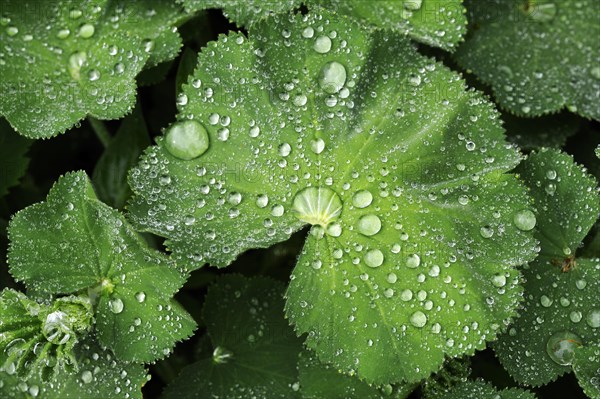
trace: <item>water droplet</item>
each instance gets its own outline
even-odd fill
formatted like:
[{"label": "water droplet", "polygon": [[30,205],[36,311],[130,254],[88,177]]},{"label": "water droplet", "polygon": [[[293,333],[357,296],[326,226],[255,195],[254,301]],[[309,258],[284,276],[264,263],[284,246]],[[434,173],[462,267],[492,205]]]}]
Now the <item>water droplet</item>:
[{"label": "water droplet", "polygon": [[145,39],[142,43],[145,52],[147,53],[151,52],[154,48],[154,41],[150,39]]},{"label": "water droplet", "polygon": [[334,94],[340,91],[344,85],[346,81],[347,76],[345,67],[341,64],[337,62],[333,61],[324,65],[320,72],[319,81],[320,87],[326,92],[330,94]]},{"label": "water droplet", "polygon": [[314,46],[314,50],[319,53],[323,54],[327,53],[331,50],[332,44],[332,42],[330,38],[326,36],[321,36],[316,39]]},{"label": "water droplet", "polygon": [[6,32],[8,36],[12,37],[18,34],[19,31],[17,27],[11,26],[6,28]]},{"label": "water droplet", "polygon": [[574,323],[578,323],[582,320],[583,316],[581,312],[577,311],[571,311],[569,315],[570,320]]},{"label": "water droplet", "polygon": [[365,215],[361,217],[358,221],[358,229],[360,233],[366,236],[371,236],[377,234],[381,229],[381,222],[378,216],[372,214],[368,214],[370,215]]},{"label": "water droplet", "polygon": [[397,275],[394,273],[389,273],[387,277],[387,281],[392,284],[396,283],[397,279]]},{"label": "water droplet", "polygon": [[68,29],[62,29],[58,31],[57,36],[59,39],[63,39],[67,38],[70,34],[70,30]]},{"label": "water droplet", "polygon": [[592,76],[593,77],[600,80],[600,67],[598,66],[594,67],[593,67],[590,72]]},{"label": "water droplet", "polygon": [[490,238],[493,236],[494,232],[494,230],[489,226],[484,226],[480,228],[480,233],[483,238]]},{"label": "water droplet", "polygon": [[518,212],[514,216],[514,222],[516,227],[521,230],[526,231],[532,230],[536,224],[536,215],[531,211],[526,209]]},{"label": "water droplet", "polygon": [[140,303],[143,303],[145,300],[146,296],[145,292],[141,291],[139,293],[138,291],[135,295],[136,300]]},{"label": "water droplet", "polygon": [[364,256],[364,260],[367,266],[374,268],[378,267],[382,265],[384,260],[384,256],[382,252],[378,249],[374,249],[366,252]]},{"label": "water droplet", "polygon": [[422,0],[404,0],[403,3],[404,8],[408,10],[418,10],[421,8],[422,4]]},{"label": "water droplet", "polygon": [[110,300],[108,304],[109,308],[113,313],[118,314],[122,312],[124,307],[123,301],[119,298],[114,298]]},{"label": "water droplet", "polygon": [[279,204],[275,204],[271,209],[271,215],[277,217],[281,217],[284,213],[285,210],[283,206]]},{"label": "water droplet", "polygon": [[408,256],[406,262],[406,266],[410,268],[417,268],[420,264],[420,259],[419,255],[415,254],[413,254]]},{"label": "water droplet", "polygon": [[290,144],[286,143],[282,143],[278,148],[278,151],[281,156],[286,157],[291,153],[291,148]]},{"label": "water droplet", "polygon": [[178,158],[185,160],[191,160],[200,156],[209,148],[209,139],[207,131],[198,121],[190,120],[177,122],[170,127],[165,136],[165,146],[169,153]]},{"label": "water droplet", "polygon": [[368,206],[372,203],[373,197],[372,193],[370,191],[366,190],[362,190],[355,193],[352,200],[354,206],[358,208],[364,208]]},{"label": "water droplet", "polygon": [[309,187],[302,190],[295,195],[292,205],[292,210],[298,219],[312,225],[320,225],[325,227],[339,216],[342,210],[342,201],[336,192],[326,187]]},{"label": "water droplet", "polygon": [[552,305],[553,301],[553,300],[548,297],[549,296],[543,295],[540,298],[540,302],[543,307],[548,307]]},{"label": "water droplet", "polygon": [[582,279],[578,279],[575,284],[576,284],[576,287],[581,290],[583,289],[587,286],[587,282],[586,281]]},{"label": "water droplet", "polygon": [[314,30],[312,27],[308,27],[303,30],[302,35],[305,38],[312,38],[314,35]]},{"label": "water droplet", "polygon": [[568,331],[562,331],[556,333],[550,337],[548,341],[547,340],[546,350],[550,358],[556,363],[560,365],[571,365],[574,359],[574,353],[575,349],[583,345],[581,338],[577,335]]},{"label": "water droplet", "polygon": [[342,232],[342,228],[340,224],[338,223],[333,223],[328,226],[327,227],[326,231],[328,235],[334,237],[338,237],[340,236]]},{"label": "water droplet", "polygon": [[552,3],[543,3],[539,4],[533,3],[535,4],[531,10],[529,16],[534,20],[538,22],[548,22],[555,18],[557,12],[556,5]]},{"label": "water droplet", "polygon": [[261,194],[263,195],[259,195],[256,200],[256,205],[260,208],[264,208],[268,205],[269,201],[269,199],[267,195]]},{"label": "water droplet", "polygon": [[81,25],[79,29],[79,36],[85,39],[93,36],[95,32],[95,27],[91,24],[86,23],[86,24]]},{"label": "water droplet", "polygon": [[589,326],[593,328],[597,328],[600,327],[600,309],[594,309],[590,311],[586,317],[586,322]]},{"label": "water droplet", "polygon": [[75,52],[69,57],[68,68],[70,74],[73,79],[78,80],[80,79],[80,71],[87,59],[87,54],[82,51],[80,52]]},{"label": "water droplet", "polygon": [[318,138],[311,141],[311,149],[314,153],[318,154],[322,153],[325,147],[325,143],[323,139],[319,138]]},{"label": "water droplet", "polygon": [[505,286],[506,284],[506,277],[502,274],[495,274],[492,278],[492,284],[496,287],[500,288]]},{"label": "water droplet", "polygon": [[93,376],[91,372],[87,370],[85,371],[83,371],[81,375],[81,379],[83,383],[89,383],[93,380]]},{"label": "water droplet", "polygon": [[88,72],[88,79],[91,81],[96,81],[100,78],[100,74],[98,70],[93,69]]},{"label": "water droplet", "polygon": [[427,316],[421,311],[416,311],[411,315],[410,320],[411,324],[416,327],[421,328],[425,326],[427,322]]}]

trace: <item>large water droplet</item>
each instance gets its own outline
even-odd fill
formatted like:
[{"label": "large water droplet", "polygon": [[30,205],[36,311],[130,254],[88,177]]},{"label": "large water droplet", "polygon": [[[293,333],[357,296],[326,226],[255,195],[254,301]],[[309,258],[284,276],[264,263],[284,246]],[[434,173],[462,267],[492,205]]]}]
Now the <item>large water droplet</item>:
[{"label": "large water droplet", "polygon": [[325,142],[323,139],[319,138],[312,140],[310,144],[311,145],[311,149],[315,154],[319,154],[322,153],[325,147]]},{"label": "large water droplet", "polygon": [[76,52],[72,54],[69,58],[68,69],[70,74],[73,79],[78,80],[80,79],[80,71],[87,59],[87,54],[82,51],[80,52]]},{"label": "large water droplet", "polygon": [[415,254],[411,254],[413,255],[408,256],[406,262],[406,266],[410,268],[415,268],[419,266],[420,264],[420,259],[419,255]]},{"label": "large water droplet", "polygon": [[83,38],[89,38],[93,36],[95,32],[95,27],[91,24],[86,23],[86,24],[81,25],[79,29],[79,36]]},{"label": "large water droplet", "polygon": [[374,268],[378,267],[382,265],[384,260],[384,256],[382,252],[378,249],[374,249],[366,252],[365,257],[364,255],[364,260],[367,266]]},{"label": "large water droplet", "polygon": [[319,225],[326,227],[332,221],[336,219],[341,213],[343,204],[337,193],[326,187],[308,187],[297,193],[293,200],[292,209],[297,218],[312,225]]},{"label": "large water droplet", "polygon": [[360,233],[366,236],[371,236],[377,234],[381,229],[381,222],[378,216],[372,214],[368,214],[370,215],[365,215],[361,217],[358,221],[358,229]]},{"label": "large water droplet", "polygon": [[535,226],[537,221],[535,214],[531,211],[526,209],[518,212],[514,215],[514,222],[516,227],[521,230],[526,231],[532,230]]},{"label": "large water droplet", "polygon": [[590,311],[586,317],[586,322],[589,326],[593,328],[597,328],[600,327],[600,309],[594,309]]},{"label": "large water droplet", "polygon": [[502,274],[497,274],[492,277],[492,284],[496,287],[500,288],[505,286],[506,284],[506,277]]},{"label": "large water droplet", "polygon": [[427,322],[427,316],[421,311],[416,311],[411,315],[410,320],[411,324],[416,327],[421,328],[425,326]]},{"label": "large water droplet", "polygon": [[108,304],[109,308],[113,313],[118,314],[122,312],[124,307],[123,301],[119,298],[114,298],[110,300]]},{"label": "large water droplet", "polygon": [[547,340],[546,350],[550,358],[556,363],[560,365],[572,365],[574,358],[574,353],[575,349],[583,345],[581,338],[577,335],[568,331],[562,331],[556,333],[550,337],[548,341]]},{"label": "large water droplet", "polygon": [[334,94],[340,91],[344,85],[346,81],[347,75],[345,67],[341,64],[337,62],[333,61],[326,64],[321,70],[319,78],[319,83],[322,89],[326,92],[330,94]]},{"label": "large water droplet", "polygon": [[366,190],[362,190],[355,193],[352,199],[353,205],[358,208],[364,208],[368,206],[372,203],[373,197],[372,193],[370,191]]},{"label": "large water droplet", "polygon": [[93,376],[91,372],[88,370],[82,372],[81,377],[82,382],[88,384],[86,383],[90,383],[93,379]]},{"label": "large water droplet", "polygon": [[330,38],[326,36],[321,36],[316,39],[314,46],[314,50],[319,53],[324,54],[330,51],[332,46],[332,42]]},{"label": "large water droplet", "polygon": [[198,121],[191,120],[177,122],[172,125],[167,132],[165,138],[165,148],[175,157],[185,160],[190,160],[198,157],[204,153],[209,148],[209,137],[207,131]]}]

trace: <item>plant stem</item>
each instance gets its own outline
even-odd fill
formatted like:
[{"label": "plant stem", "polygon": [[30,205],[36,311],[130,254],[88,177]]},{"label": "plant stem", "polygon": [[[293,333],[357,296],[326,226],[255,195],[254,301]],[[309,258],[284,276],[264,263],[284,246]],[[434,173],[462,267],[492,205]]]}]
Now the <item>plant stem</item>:
[{"label": "plant stem", "polygon": [[95,133],[97,137],[106,149],[111,141],[111,135],[106,127],[103,122],[91,116],[88,116],[87,119]]}]

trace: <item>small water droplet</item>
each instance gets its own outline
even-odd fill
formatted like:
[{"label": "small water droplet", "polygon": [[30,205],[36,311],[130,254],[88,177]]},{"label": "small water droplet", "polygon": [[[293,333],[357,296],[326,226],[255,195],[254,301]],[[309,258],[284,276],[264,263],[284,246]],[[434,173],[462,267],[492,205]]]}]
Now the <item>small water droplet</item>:
[{"label": "small water droplet", "polygon": [[505,286],[506,284],[506,277],[502,274],[495,274],[492,278],[492,284],[496,287],[500,288]]},{"label": "small water droplet", "polygon": [[600,309],[594,309],[590,311],[586,317],[586,322],[589,326],[593,328],[597,328],[600,327]]},{"label": "small water droplet", "polygon": [[91,372],[87,370],[85,371],[83,371],[81,375],[81,379],[83,383],[89,383],[93,380],[93,376]]},{"label": "small water droplet", "polygon": [[417,268],[420,264],[420,256],[416,254],[413,254],[408,256],[406,262],[406,266],[410,268]]},{"label": "small water droplet", "polygon": [[427,316],[421,311],[416,311],[411,315],[410,320],[411,324],[416,327],[421,328],[425,326],[427,322]]},{"label": "small water droplet", "polygon": [[374,268],[376,268],[382,265],[384,260],[384,256],[382,252],[378,249],[374,249],[367,251],[364,256],[364,260],[367,266]]},{"label": "small water droplet", "polygon": [[79,36],[85,39],[89,38],[93,36],[95,32],[95,27],[91,24],[88,23],[81,25],[79,29]]},{"label": "small water droplet", "polygon": [[325,147],[325,143],[323,139],[319,138],[312,140],[310,146],[311,144],[311,149],[315,154],[319,154],[322,153]]},{"label": "small water droplet", "polygon": [[145,300],[146,296],[145,292],[141,291],[139,293],[138,291],[135,295],[136,300],[140,303],[143,303]]},{"label": "small water droplet", "polygon": [[366,190],[362,190],[355,193],[352,199],[353,205],[358,208],[364,208],[368,206],[372,203],[373,197],[372,193],[370,191]]}]

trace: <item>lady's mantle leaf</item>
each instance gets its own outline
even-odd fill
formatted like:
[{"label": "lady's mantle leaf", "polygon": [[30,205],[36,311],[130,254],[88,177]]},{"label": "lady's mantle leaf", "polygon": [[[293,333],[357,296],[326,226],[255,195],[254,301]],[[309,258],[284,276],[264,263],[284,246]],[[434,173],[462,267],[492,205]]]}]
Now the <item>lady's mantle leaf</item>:
[{"label": "lady's mantle leaf", "polygon": [[0,198],[6,194],[9,188],[17,184],[19,180],[26,171],[29,159],[25,156],[31,144],[31,141],[17,134],[4,119],[0,118]]},{"label": "lady's mantle leaf", "polygon": [[75,347],[75,357],[78,367],[77,371],[52,375],[48,381],[38,376],[32,376],[27,379],[21,379],[15,374],[0,365],[0,396],[4,398],[19,399],[45,398],[52,399],[74,399],[89,398],[118,399],[127,398],[138,399],[142,398],[141,388],[149,378],[143,365],[127,363],[115,359],[110,350],[102,349],[91,340],[87,340]]},{"label": "lady's mantle leaf", "polygon": [[263,277],[251,279],[236,275],[229,275],[221,278],[209,288],[203,309],[207,330],[214,349],[211,357],[206,358],[185,368],[177,378],[166,389],[165,398],[190,398],[243,399],[252,397],[270,399],[290,399],[298,397],[298,388],[296,364],[302,345],[285,319],[283,311],[283,284]]},{"label": "lady's mantle leaf", "polygon": [[151,65],[173,58],[178,51],[182,41],[172,27],[186,15],[175,3],[155,0],[115,1],[91,0],[61,1],[48,4],[36,1],[10,0],[3,2],[0,23],[0,40],[3,44],[0,50],[0,90],[3,94],[0,98],[0,114],[5,116],[18,132],[31,138],[47,138],[65,131],[88,114],[101,119],[117,119],[128,113],[135,103],[135,77],[147,63]]},{"label": "lady's mantle leaf", "polygon": [[587,346],[579,348],[575,351],[575,358],[573,366],[574,371],[580,385],[588,396],[592,399],[600,399],[600,347]]},{"label": "lady's mantle leaf", "polygon": [[522,178],[531,189],[538,211],[538,222],[536,234],[541,243],[541,255],[523,271],[527,281],[525,285],[525,300],[523,314],[495,346],[496,352],[503,365],[517,381],[534,386],[542,385],[571,370],[575,349],[579,346],[600,346],[600,259],[575,259],[574,254],[580,243],[596,220],[600,209],[595,180],[573,161],[571,157],[554,150],[543,150],[530,156],[521,168]]},{"label": "lady's mantle leaf", "polygon": [[535,241],[521,214],[531,214],[527,193],[514,176],[502,174],[520,162],[519,153],[505,143],[497,112],[477,92],[467,90],[457,74],[418,54],[405,38],[388,33],[366,31],[350,19],[327,13],[276,17],[251,29],[249,40],[239,33],[223,36],[200,54],[198,68],[181,93],[179,119],[131,172],[131,185],[135,195],[130,206],[131,218],[138,227],[168,238],[167,244],[181,264],[195,269],[206,262],[222,267],[232,262],[240,252],[282,241],[308,223],[314,226],[295,270],[287,295],[287,313],[300,333],[308,333],[308,344],[323,360],[376,384],[422,379],[440,366],[445,355],[455,356],[481,349],[513,315],[520,297],[519,274],[513,267],[534,258]]},{"label": "lady's mantle leaf", "polygon": [[380,0],[375,2],[360,0],[308,0],[303,2],[299,0],[283,0],[275,1],[253,0],[181,0],[190,9],[201,8],[223,8],[226,16],[236,23],[245,26],[250,26],[272,13],[283,12],[288,12],[304,3],[312,10],[321,6],[342,15],[347,15],[366,25],[390,30],[407,35],[417,41],[447,50],[452,50],[462,38],[466,31],[466,22],[465,11],[461,0]]},{"label": "lady's mantle leaf", "polygon": [[488,1],[470,0],[466,2],[469,21],[472,25],[471,33],[456,54],[458,62],[464,67],[473,70],[482,81],[492,85],[497,100],[505,108],[516,114],[530,116],[553,113],[566,106],[572,111],[589,118],[600,119],[600,46],[596,43],[600,33],[600,24],[598,20],[598,4],[596,0],[496,0]]},{"label": "lady's mantle leaf", "polygon": [[482,381],[469,381],[458,385],[445,395],[440,398],[443,399],[534,399],[537,397],[531,392],[516,388],[507,389],[500,391],[496,390],[493,386]]},{"label": "lady's mantle leaf", "polygon": [[166,355],[176,342],[191,335],[195,324],[188,314],[172,301],[172,297],[184,283],[184,277],[163,254],[150,249],[119,213],[97,200],[89,180],[83,172],[63,176],[51,190],[46,202],[33,205],[16,214],[9,227],[10,248],[8,256],[11,274],[17,279],[36,291],[56,294],[73,293],[86,289],[96,301],[96,333],[101,343],[109,347],[123,360],[149,362]]},{"label": "lady's mantle leaf", "polygon": [[301,353],[300,359],[298,365],[299,374],[300,390],[303,399],[320,399],[324,398],[337,399],[399,399],[406,398],[415,388],[415,384],[402,384],[395,386],[387,384],[380,388],[370,385],[360,380],[356,377],[352,377],[338,372],[334,367],[319,362],[314,353],[306,351]]}]

